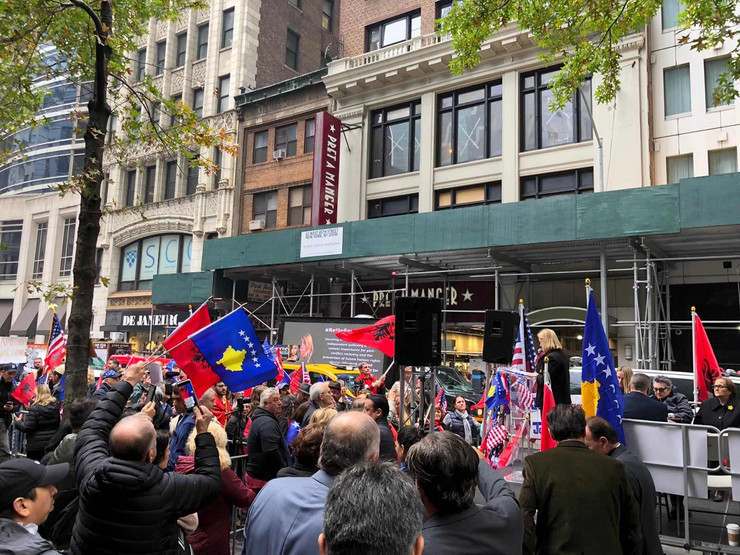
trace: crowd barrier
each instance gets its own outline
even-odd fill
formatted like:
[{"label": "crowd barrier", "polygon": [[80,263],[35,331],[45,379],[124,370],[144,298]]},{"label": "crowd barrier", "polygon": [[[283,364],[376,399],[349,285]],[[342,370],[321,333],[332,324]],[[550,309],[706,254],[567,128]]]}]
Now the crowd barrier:
[{"label": "crowd barrier", "polygon": [[[642,460],[652,475],[659,497],[674,496],[674,500],[683,499],[683,516],[677,520],[677,536],[664,535],[661,528],[661,540],[663,544],[704,551],[740,554],[740,548],[730,546],[722,541],[727,537],[720,533],[722,540],[715,542],[709,542],[692,536],[689,519],[689,511],[723,515],[722,530],[729,517],[733,517],[736,522],[740,522],[740,515],[728,513],[730,503],[723,505],[724,511],[707,511],[696,507],[696,501],[709,499],[709,490],[722,490],[732,495],[731,500],[740,500],[740,464],[733,466],[732,460],[740,461],[740,429],[726,429],[721,432],[713,426],[657,422],[625,419],[623,423],[627,448]],[[695,507],[690,507],[693,498]]]}]

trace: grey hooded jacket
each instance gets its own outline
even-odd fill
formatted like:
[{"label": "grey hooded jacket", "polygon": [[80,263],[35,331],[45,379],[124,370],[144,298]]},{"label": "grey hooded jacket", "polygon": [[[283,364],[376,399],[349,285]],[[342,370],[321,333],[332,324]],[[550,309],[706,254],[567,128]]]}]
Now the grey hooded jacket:
[{"label": "grey hooded jacket", "polygon": [[0,518],[0,555],[60,555],[60,552],[55,549],[52,543],[44,539],[37,534],[33,534],[27,530],[21,525],[9,519]]}]

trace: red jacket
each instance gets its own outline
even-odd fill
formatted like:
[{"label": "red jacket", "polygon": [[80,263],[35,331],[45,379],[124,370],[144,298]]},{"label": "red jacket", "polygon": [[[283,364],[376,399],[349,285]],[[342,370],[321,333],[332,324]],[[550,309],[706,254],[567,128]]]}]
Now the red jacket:
[{"label": "red jacket", "polygon": [[[187,538],[196,555],[230,555],[230,547],[229,536],[233,504],[245,510],[249,508],[255,497],[254,491],[246,486],[230,468],[221,470],[221,487],[219,495],[213,503],[198,511],[198,527],[194,533]],[[194,456],[180,456],[175,467],[175,472],[189,474],[194,471]]]},{"label": "red jacket", "polygon": [[219,395],[216,395],[213,409],[213,413],[214,417],[218,420],[222,427],[225,427],[228,419],[227,413],[231,412],[232,408],[228,400],[229,399],[222,400]]}]

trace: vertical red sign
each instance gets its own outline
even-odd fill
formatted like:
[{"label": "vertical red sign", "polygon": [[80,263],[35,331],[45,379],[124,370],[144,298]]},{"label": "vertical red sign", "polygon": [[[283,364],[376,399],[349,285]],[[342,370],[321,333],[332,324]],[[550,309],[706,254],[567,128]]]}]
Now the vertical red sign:
[{"label": "vertical red sign", "polygon": [[324,110],[316,115],[313,169],[313,177],[311,222],[312,226],[333,224],[337,224],[338,186],[339,173],[341,121]]}]

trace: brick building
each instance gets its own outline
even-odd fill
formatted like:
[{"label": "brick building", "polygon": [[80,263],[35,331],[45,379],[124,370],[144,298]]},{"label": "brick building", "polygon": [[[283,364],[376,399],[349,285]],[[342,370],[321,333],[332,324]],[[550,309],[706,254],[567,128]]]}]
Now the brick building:
[{"label": "brick building", "polygon": [[265,230],[309,225],[310,219],[315,113],[332,108],[330,99],[326,94],[322,79],[327,70],[321,69],[292,79],[240,95],[235,99],[240,121],[241,166],[241,179],[236,182],[243,185],[241,199],[235,199],[242,204],[234,212],[241,215],[240,234]]}]

